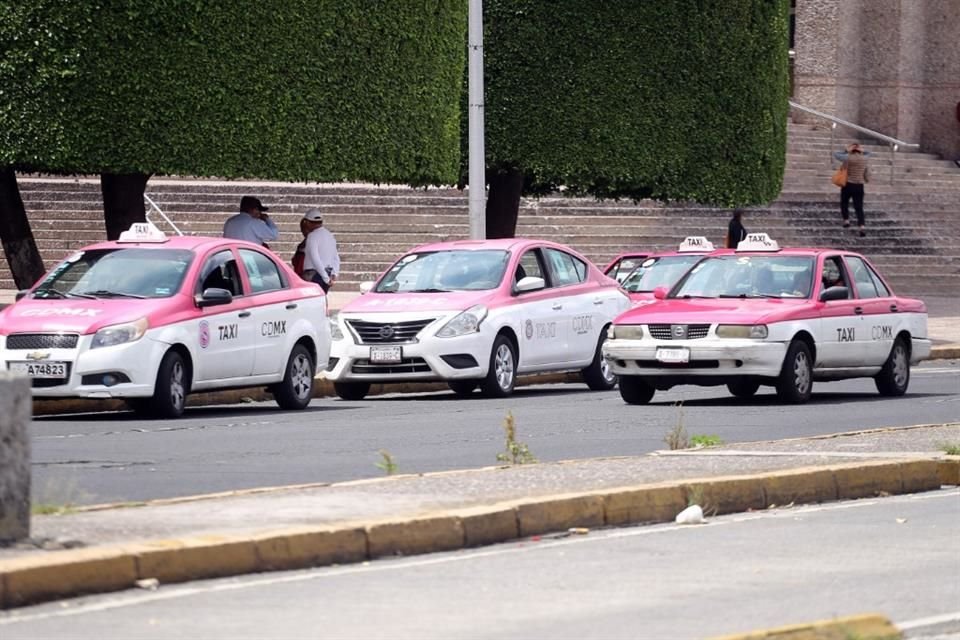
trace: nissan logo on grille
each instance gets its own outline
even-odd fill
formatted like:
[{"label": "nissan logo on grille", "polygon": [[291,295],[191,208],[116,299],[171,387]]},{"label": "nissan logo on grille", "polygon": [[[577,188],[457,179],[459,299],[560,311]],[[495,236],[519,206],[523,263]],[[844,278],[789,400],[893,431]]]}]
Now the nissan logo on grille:
[{"label": "nissan logo on grille", "polygon": [[389,325],[385,325],[379,329],[378,333],[381,338],[386,340],[392,338],[395,332],[393,326]]},{"label": "nissan logo on grille", "polygon": [[672,325],[672,334],[675,339],[681,339],[685,338],[687,331],[686,325]]}]

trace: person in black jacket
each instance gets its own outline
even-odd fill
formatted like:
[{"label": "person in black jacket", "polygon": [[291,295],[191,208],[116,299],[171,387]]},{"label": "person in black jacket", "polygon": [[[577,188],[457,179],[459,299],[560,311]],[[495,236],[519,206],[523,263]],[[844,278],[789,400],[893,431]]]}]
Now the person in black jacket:
[{"label": "person in black jacket", "polygon": [[745,239],[747,235],[747,231],[742,224],[743,209],[735,209],[728,225],[728,230],[726,240],[726,248],[736,248],[739,242]]}]

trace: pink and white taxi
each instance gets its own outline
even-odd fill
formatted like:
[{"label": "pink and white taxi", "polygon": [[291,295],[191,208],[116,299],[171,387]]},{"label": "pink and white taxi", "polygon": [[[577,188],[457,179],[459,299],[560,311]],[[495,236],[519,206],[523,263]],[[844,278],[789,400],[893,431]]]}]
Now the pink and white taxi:
[{"label": "pink and white taxi", "polygon": [[659,287],[671,287],[705,255],[715,250],[714,245],[704,237],[686,237],[676,251],[657,252],[650,254],[636,265],[634,269],[622,279],[621,286],[634,304],[654,299],[654,291]]},{"label": "pink and white taxi", "polygon": [[761,385],[773,385],[781,401],[800,404],[811,397],[813,382],[871,376],[882,395],[899,396],[907,392],[911,365],[929,357],[931,343],[928,337],[926,307],[922,301],[895,295],[888,284],[864,256],[847,251],[828,249],[782,249],[765,234],[751,234],[733,250],[719,250],[705,257],[670,290],[662,287],[655,292],[657,302],[637,307],[616,318],[602,352],[619,379],[621,397],[629,404],[649,403],[656,391],[679,385],[725,385],[737,397],[751,397]]},{"label": "pink and white taxi", "polygon": [[136,224],[116,241],[91,245],[67,257],[30,290],[18,295],[18,301],[0,312],[0,368],[31,376],[34,397],[124,398],[137,411],[165,418],[181,415],[189,392],[252,386],[268,386],[281,408],[302,409],[310,403],[315,369],[326,367],[330,345],[325,296],[319,286],[304,281],[267,249],[245,242],[205,237],[167,237],[152,224]]},{"label": "pink and white taxi", "polygon": [[626,295],[583,256],[566,247],[550,242],[525,239],[444,242],[417,247],[401,258],[374,283],[364,283],[365,294],[346,305],[336,317],[328,376],[341,399],[362,399],[372,383],[444,380],[457,395],[469,395],[479,386],[486,396],[503,397],[512,393],[517,374],[557,371],[580,371],[591,390],[612,389],[617,382],[600,353],[611,320],[630,305]]}]

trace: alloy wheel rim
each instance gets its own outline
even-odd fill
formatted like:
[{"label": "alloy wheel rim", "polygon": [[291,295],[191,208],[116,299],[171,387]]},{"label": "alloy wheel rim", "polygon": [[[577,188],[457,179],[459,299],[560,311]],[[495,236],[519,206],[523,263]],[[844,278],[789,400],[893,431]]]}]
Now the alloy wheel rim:
[{"label": "alloy wheel rim", "polygon": [[173,366],[171,371],[170,388],[170,399],[173,406],[178,409],[183,406],[185,396],[184,389],[184,368],[182,363],[178,361]]},{"label": "alloy wheel rim", "polygon": [[601,357],[600,366],[601,374],[605,381],[609,384],[613,383],[616,379],[616,374],[613,372],[612,368],[606,359]]},{"label": "alloy wheel rim", "polygon": [[513,356],[509,346],[505,344],[501,344],[497,351],[495,361],[495,372],[498,384],[502,390],[506,390],[511,387],[514,373]]},{"label": "alloy wheel rim", "polygon": [[810,385],[810,374],[809,361],[805,353],[799,352],[796,357],[794,366],[795,386],[797,391],[802,395],[806,394]]},{"label": "alloy wheel rim", "polygon": [[893,376],[895,384],[899,388],[905,386],[907,380],[908,372],[906,353],[902,346],[899,345],[895,348],[893,360]]},{"label": "alloy wheel rim", "polygon": [[294,394],[301,399],[307,396],[310,391],[311,385],[310,364],[308,358],[302,354],[298,354],[292,363],[291,378]]}]

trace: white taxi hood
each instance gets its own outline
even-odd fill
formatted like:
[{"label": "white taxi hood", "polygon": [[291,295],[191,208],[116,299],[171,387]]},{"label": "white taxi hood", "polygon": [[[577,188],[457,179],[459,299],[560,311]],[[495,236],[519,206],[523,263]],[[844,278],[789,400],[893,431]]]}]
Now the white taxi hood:
[{"label": "white taxi hood", "polygon": [[487,290],[485,291],[465,291],[434,293],[378,293],[370,292],[359,297],[350,302],[341,309],[341,314],[356,314],[398,312],[415,312],[462,311],[479,304],[489,304],[498,294],[497,290]]},{"label": "white taxi hood", "polygon": [[83,299],[41,299],[25,298],[6,308],[0,319],[0,334],[58,332],[75,333],[83,335],[93,333],[106,326],[130,322],[159,313],[164,307],[170,308],[171,298],[155,299],[132,299],[124,298],[87,300]]}]

